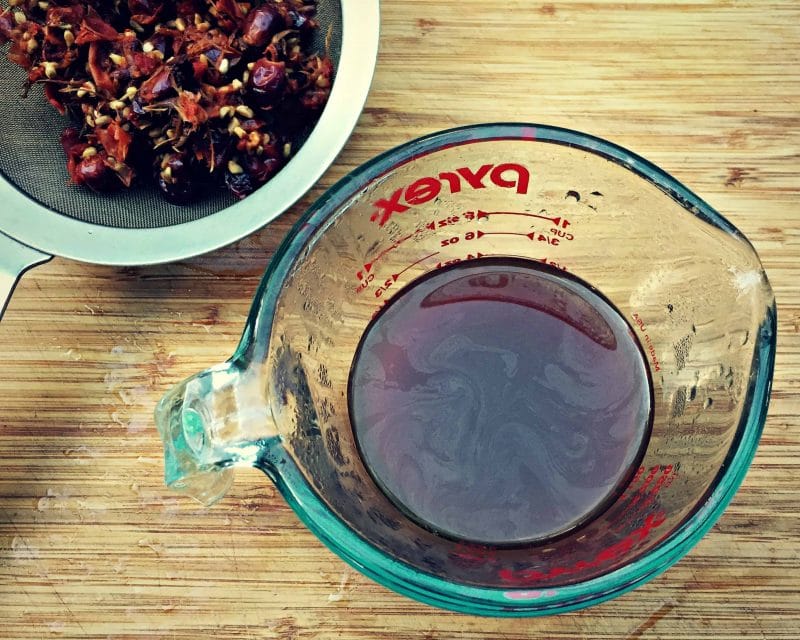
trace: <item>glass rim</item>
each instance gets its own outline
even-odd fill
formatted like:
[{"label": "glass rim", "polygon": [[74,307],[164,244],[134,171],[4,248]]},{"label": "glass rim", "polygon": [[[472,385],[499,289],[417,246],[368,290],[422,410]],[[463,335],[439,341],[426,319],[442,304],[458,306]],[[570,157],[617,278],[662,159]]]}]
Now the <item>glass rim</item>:
[{"label": "glass rim", "polygon": [[[738,490],[755,455],[766,418],[776,350],[776,306],[773,298],[761,323],[753,360],[758,364],[749,386],[750,410],[743,418],[725,466],[693,514],[654,547],[632,562],[584,582],[552,587],[484,587],[453,582],[414,568],[369,543],[330,510],[285,454],[279,437],[266,444],[269,450],[265,460],[284,460],[279,471],[267,463],[261,468],[275,483],[285,500],[309,529],[336,554],[360,572],[392,590],[430,605],[470,614],[509,617],[526,617],[566,612],[597,604],[622,594],[653,579],[686,555],[717,521]],[[269,335],[283,283],[309,240],[329,222],[342,205],[379,176],[418,157],[457,145],[496,140],[527,140],[566,145],[600,155],[640,175],[683,204],[685,208],[716,227],[753,247],[735,226],[676,179],[643,157],[595,136],[560,127],[526,123],[484,123],[450,129],[423,136],[390,149],[355,169],[327,190],[294,225],[276,251],[260,283],[241,341],[230,361],[244,365],[252,357],[257,335]]]}]

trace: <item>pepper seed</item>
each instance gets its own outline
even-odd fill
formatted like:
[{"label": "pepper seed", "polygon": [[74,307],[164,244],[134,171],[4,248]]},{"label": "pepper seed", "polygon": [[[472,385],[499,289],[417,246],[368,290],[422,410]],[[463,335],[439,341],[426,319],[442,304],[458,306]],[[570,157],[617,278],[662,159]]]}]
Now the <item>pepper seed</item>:
[{"label": "pepper seed", "polygon": [[57,67],[56,63],[51,61],[46,61],[48,62],[44,62],[44,71],[47,78],[52,79],[56,77],[57,73]]},{"label": "pepper seed", "polygon": [[252,109],[246,105],[242,104],[237,106],[235,110],[237,114],[249,119],[254,117],[254,113]]}]

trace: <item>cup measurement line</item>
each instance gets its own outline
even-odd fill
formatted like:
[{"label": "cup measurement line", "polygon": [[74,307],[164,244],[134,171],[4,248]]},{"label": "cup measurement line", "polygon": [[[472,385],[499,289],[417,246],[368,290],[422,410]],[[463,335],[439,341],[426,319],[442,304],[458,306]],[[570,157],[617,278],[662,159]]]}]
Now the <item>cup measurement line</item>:
[{"label": "cup measurement line", "polygon": [[[492,216],[498,216],[502,215],[528,217],[545,220],[554,224],[557,228],[565,229],[572,223],[562,216],[549,216],[527,212],[505,211],[489,211],[478,210],[465,212],[460,216],[464,221],[487,220]],[[372,259],[364,263],[363,270],[356,272],[356,280],[363,281],[366,275],[370,274],[375,264],[402,244],[416,235],[423,232],[427,229],[436,230],[436,222],[432,222],[423,227],[417,228],[414,232],[394,241],[391,245],[382,250]],[[535,230],[528,233],[498,232],[485,232],[478,230],[473,237],[480,238],[486,235],[516,235],[525,236],[533,240],[537,239]],[[439,227],[448,226],[460,222],[459,216],[453,216],[452,219],[439,220]],[[554,245],[559,243],[540,233],[538,239]]]},{"label": "cup measurement line", "polygon": [[402,274],[428,259],[435,256],[439,254],[438,251],[430,254],[421,258],[410,264],[401,270],[391,275],[394,280],[396,282]]},{"label": "cup measurement line", "polygon": [[[560,240],[544,232],[533,230],[527,233],[520,232],[500,231],[482,231],[478,230],[473,236],[469,233],[465,235],[465,240],[476,239],[480,239],[486,236],[494,235],[497,236],[511,236],[526,237],[532,241],[546,242],[548,245],[557,246],[560,244]],[[452,238],[448,240],[442,240],[443,247],[457,242],[456,238]]]},{"label": "cup measurement line", "polygon": [[356,277],[359,281],[364,279],[365,274],[369,274],[375,264],[389,253],[397,248],[404,242],[413,237],[416,233],[413,233],[399,239],[376,255],[372,260],[365,262],[362,271],[357,272]]},{"label": "cup measurement line", "polygon": [[478,231],[477,236],[478,240],[484,236],[493,235],[505,235],[527,237],[532,240],[533,240],[537,232],[533,231],[529,233],[510,232],[504,231],[488,232]]},{"label": "cup measurement line", "polygon": [[[398,281],[402,274],[419,264],[439,254],[439,252],[437,251],[422,257],[415,261],[409,264],[401,270],[390,275],[383,283],[378,285],[374,292],[375,298],[381,298],[383,294],[389,290]],[[366,287],[362,284],[356,292],[357,293],[361,293]],[[368,278],[368,282],[372,282],[374,278],[374,274],[369,274]]]},{"label": "cup measurement line", "polygon": [[478,212],[467,212],[471,213],[479,219],[489,218],[493,216],[505,215],[512,216],[530,217],[549,221],[562,228],[566,228],[571,225],[570,221],[560,216],[554,216],[552,217],[540,214],[536,214],[528,212],[500,211],[493,211],[489,212],[481,210],[476,211]]}]

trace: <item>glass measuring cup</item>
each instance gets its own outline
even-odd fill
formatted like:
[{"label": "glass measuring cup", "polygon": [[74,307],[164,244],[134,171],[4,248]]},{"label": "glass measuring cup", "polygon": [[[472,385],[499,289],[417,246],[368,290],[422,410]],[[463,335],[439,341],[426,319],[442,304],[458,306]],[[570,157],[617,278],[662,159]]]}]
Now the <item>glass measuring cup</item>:
[{"label": "glass measuring cup", "polygon": [[[643,159],[609,143],[571,131],[535,125],[499,124],[462,128],[422,138],[376,158],[329,190],[296,226],[274,258],[259,289],[239,347],[230,360],[186,380],[163,398],[155,416],[165,445],[166,483],[209,503],[222,496],[232,480],[232,467],[251,464],[265,471],[310,530],[345,560],[387,587],[436,606],[485,615],[543,615],[588,606],[620,594],[652,578],[682,557],[717,520],[740,484],[754,454],[766,414],[775,350],[775,301],[755,251],[738,230],[674,179]],[[358,345],[374,317],[408,284],[459,264],[477,265],[499,256],[544,265],[550,274],[564,273],[598,292],[625,321],[641,351],[650,386],[650,434],[630,475],[600,511],[570,529],[538,539],[488,541],[444,533],[382,490],[365,464],[352,424],[347,386]]]}]

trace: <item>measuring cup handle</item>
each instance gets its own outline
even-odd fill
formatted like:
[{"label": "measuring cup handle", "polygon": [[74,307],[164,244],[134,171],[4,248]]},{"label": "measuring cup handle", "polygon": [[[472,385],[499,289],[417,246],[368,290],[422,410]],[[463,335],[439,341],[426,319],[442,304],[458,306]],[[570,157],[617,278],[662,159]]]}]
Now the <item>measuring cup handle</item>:
[{"label": "measuring cup handle", "polygon": [[0,318],[1,320],[11,295],[21,275],[30,268],[50,260],[52,256],[42,253],[16,241],[0,232]]},{"label": "measuring cup handle", "polygon": [[168,392],[159,403],[155,412],[155,421],[164,444],[165,482],[172,489],[183,492],[208,505],[214,503],[226,493],[232,482],[234,466],[257,466],[261,452],[279,436],[266,395],[267,384],[258,368],[251,369],[243,368],[232,361],[211,368],[187,379]]}]

